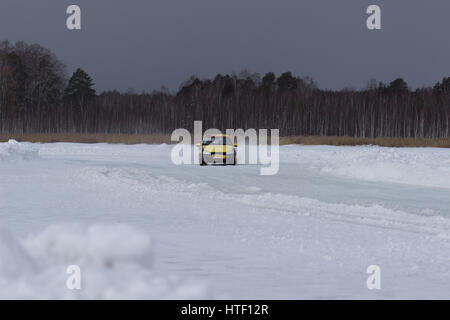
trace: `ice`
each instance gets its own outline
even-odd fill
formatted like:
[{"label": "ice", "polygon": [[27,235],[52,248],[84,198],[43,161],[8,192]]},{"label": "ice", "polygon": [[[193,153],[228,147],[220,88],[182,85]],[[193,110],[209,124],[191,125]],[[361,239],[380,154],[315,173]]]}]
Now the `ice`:
[{"label": "ice", "polygon": [[[289,145],[280,147],[280,172],[273,176],[261,176],[258,165],[217,166],[175,165],[170,161],[171,145],[145,145],[73,144],[69,143],[37,144],[11,142],[0,146],[3,155],[8,154],[9,160],[0,162],[0,278],[0,298],[78,299],[135,298],[139,299],[166,298],[193,299],[204,298],[269,299],[353,298],[372,299],[449,298],[450,276],[450,151],[446,149],[422,148],[384,148],[372,146],[346,147]],[[382,290],[368,290],[366,268],[371,265],[381,266]],[[79,265],[82,273],[82,290],[67,290],[68,265]],[[39,149],[39,161],[15,161],[23,158],[10,155],[20,149],[25,153]]]}]

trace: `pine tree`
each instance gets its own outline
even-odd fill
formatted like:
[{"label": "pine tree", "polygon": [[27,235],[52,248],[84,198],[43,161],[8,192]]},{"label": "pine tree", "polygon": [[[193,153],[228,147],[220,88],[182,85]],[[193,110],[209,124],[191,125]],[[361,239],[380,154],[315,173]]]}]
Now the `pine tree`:
[{"label": "pine tree", "polygon": [[398,78],[393,81],[390,84],[388,88],[388,91],[394,93],[400,93],[405,92],[409,90],[408,87],[407,83],[401,78]]},{"label": "pine tree", "polygon": [[450,92],[450,77],[444,77],[441,84],[441,82],[436,83],[436,85],[432,88],[436,91],[434,92]]},{"label": "pine tree", "polygon": [[65,95],[64,100],[70,105],[74,108],[73,111],[74,113],[71,118],[76,123],[80,123],[80,128],[82,132],[87,132],[88,128],[89,118],[89,106],[94,106],[94,99],[96,95],[96,92],[93,88],[93,83],[92,79],[86,72],[79,68],[75,72],[70,79],[67,87],[65,90]]},{"label": "pine tree", "polygon": [[295,77],[293,77],[291,72],[286,72],[282,74],[281,74],[276,81],[279,90],[282,91],[297,89],[298,85],[301,81],[301,80]]},{"label": "pine tree", "polygon": [[82,69],[78,68],[73,74],[69,81],[67,88],[65,90],[65,99],[74,103],[81,109],[82,109],[96,96],[96,92],[93,88],[94,84],[92,78],[84,71]]}]

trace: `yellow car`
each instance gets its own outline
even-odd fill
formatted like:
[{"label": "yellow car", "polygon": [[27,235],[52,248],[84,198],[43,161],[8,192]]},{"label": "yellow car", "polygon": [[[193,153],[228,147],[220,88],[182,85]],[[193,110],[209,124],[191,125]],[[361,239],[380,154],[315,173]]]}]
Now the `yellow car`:
[{"label": "yellow car", "polygon": [[232,142],[229,136],[225,135],[212,135],[203,139],[201,146],[200,144],[196,145],[199,147],[199,160],[200,165],[213,164],[217,164],[228,165],[226,164],[236,165],[237,160],[236,149],[238,145]]}]

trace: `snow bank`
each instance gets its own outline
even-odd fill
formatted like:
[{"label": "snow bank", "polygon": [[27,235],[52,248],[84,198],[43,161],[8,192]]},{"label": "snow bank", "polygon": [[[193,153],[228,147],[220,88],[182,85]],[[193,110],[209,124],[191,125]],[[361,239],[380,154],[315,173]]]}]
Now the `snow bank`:
[{"label": "snow bank", "polygon": [[0,161],[8,161],[27,160],[31,160],[39,158],[39,151],[35,147],[30,144],[26,143],[20,143],[14,140],[10,140],[6,143],[0,143]]},{"label": "snow bank", "polygon": [[270,193],[263,193],[259,194],[249,194],[235,200],[255,207],[266,208],[285,211],[318,218],[342,222],[346,222],[357,225],[385,228],[404,231],[437,236],[441,238],[450,238],[450,220],[441,216],[429,215],[431,216],[412,214],[404,211],[387,208],[377,204],[368,206],[360,205],[352,205],[341,203],[331,203],[323,202],[318,200],[290,195]]},{"label": "snow bank", "polygon": [[[208,297],[208,292],[202,285],[159,277],[152,273],[152,253],[150,236],[127,225],[95,225],[87,227],[79,225],[53,225],[36,235],[31,235],[19,242],[6,230],[0,229],[0,299],[144,299],[195,299]],[[81,276],[81,290],[68,290],[66,283],[69,275],[66,268],[71,265],[80,266]]]},{"label": "snow bank", "polygon": [[343,147],[319,146],[286,146],[282,148],[281,161],[297,163],[303,167],[316,170],[322,173],[343,177],[370,181],[396,183],[432,187],[450,188],[450,150],[435,148],[393,148],[373,146]]}]

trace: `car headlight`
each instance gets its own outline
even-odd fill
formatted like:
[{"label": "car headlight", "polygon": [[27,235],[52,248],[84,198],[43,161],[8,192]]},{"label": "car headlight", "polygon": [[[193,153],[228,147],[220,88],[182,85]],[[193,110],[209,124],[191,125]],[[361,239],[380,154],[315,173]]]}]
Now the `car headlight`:
[{"label": "car headlight", "polygon": [[206,150],[203,150],[203,153],[209,155],[212,153]]}]

